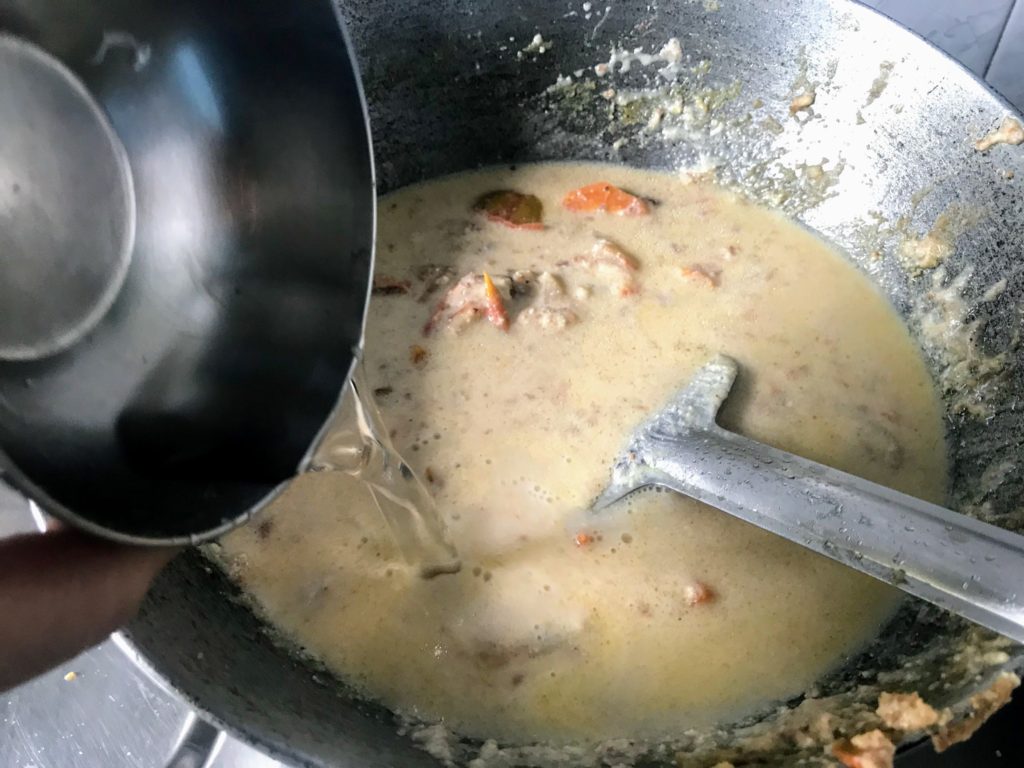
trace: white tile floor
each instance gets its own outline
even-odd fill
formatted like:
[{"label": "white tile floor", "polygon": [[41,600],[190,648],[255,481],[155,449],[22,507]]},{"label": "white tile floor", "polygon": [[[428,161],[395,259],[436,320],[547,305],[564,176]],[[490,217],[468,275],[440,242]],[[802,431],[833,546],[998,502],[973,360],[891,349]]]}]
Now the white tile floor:
[{"label": "white tile floor", "polygon": [[1002,31],[1015,0],[865,0],[867,4],[913,30],[960,61],[978,75],[983,75],[999,42]]},{"label": "white tile floor", "polygon": [[1024,0],[1017,0],[1003,32],[1002,37],[985,77],[991,85],[1024,112]]},{"label": "white tile floor", "polygon": [[867,4],[913,30],[960,61],[1018,107],[1024,111],[1024,0],[862,0]]}]

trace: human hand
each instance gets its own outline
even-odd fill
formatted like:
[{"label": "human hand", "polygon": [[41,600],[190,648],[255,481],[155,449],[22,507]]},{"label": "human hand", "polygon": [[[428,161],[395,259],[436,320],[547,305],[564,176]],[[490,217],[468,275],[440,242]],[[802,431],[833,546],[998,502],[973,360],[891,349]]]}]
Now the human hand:
[{"label": "human hand", "polygon": [[179,550],[123,545],[101,540],[73,530],[61,529],[53,532],[17,536],[0,541],[0,691],[6,690],[39,674],[82,651],[99,643],[134,616],[154,577]]}]

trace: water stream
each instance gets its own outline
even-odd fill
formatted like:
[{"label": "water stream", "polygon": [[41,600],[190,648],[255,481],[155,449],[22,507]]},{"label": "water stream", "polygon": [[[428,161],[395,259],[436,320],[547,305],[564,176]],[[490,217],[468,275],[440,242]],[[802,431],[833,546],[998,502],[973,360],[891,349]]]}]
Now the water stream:
[{"label": "water stream", "polygon": [[346,473],[363,481],[388,525],[395,542],[407,563],[419,569],[424,578],[457,572],[462,565],[433,498],[425,485],[394,447],[360,362],[347,386],[340,409],[331,428],[316,448],[308,471],[336,471]]}]

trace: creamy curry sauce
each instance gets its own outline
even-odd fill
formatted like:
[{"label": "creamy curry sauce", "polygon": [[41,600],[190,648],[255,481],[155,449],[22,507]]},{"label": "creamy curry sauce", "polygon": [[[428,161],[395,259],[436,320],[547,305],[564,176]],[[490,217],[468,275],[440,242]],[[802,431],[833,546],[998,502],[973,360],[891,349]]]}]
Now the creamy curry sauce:
[{"label": "creamy curry sauce", "polygon": [[[741,363],[741,375],[720,419],[729,429],[934,501],[943,501],[946,473],[940,409],[920,355],[897,316],[871,284],[825,244],[788,221],[713,187],[670,175],[591,164],[542,164],[473,172],[406,188],[380,200],[377,294],[369,311],[366,370],[398,449],[429,482],[464,562],[460,574],[425,580],[400,559],[363,485],[342,474],[301,476],[266,514],[222,541],[231,570],[272,624],[364,693],[413,718],[438,721],[463,734],[517,743],[657,738],[747,713],[801,692],[874,635],[896,604],[893,590],[715,510],[670,493],[639,493],[601,525],[584,528],[574,523],[608,480],[610,464],[640,420],[663,404],[710,356],[723,351]],[[473,208],[481,196],[498,189],[535,194],[543,206],[543,228],[511,227]],[[643,197],[640,210],[568,210],[567,192],[603,180]],[[508,325],[492,314],[485,270],[499,294]]]}]

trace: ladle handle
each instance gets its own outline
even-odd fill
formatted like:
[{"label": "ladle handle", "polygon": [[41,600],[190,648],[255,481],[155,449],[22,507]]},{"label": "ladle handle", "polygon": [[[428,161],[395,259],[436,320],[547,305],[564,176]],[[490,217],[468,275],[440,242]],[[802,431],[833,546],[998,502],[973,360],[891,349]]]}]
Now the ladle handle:
[{"label": "ladle handle", "polygon": [[1022,643],[1024,638],[1024,537],[840,471],[772,448],[716,427],[650,439],[645,456],[650,483],[675,490],[777,534]]}]

